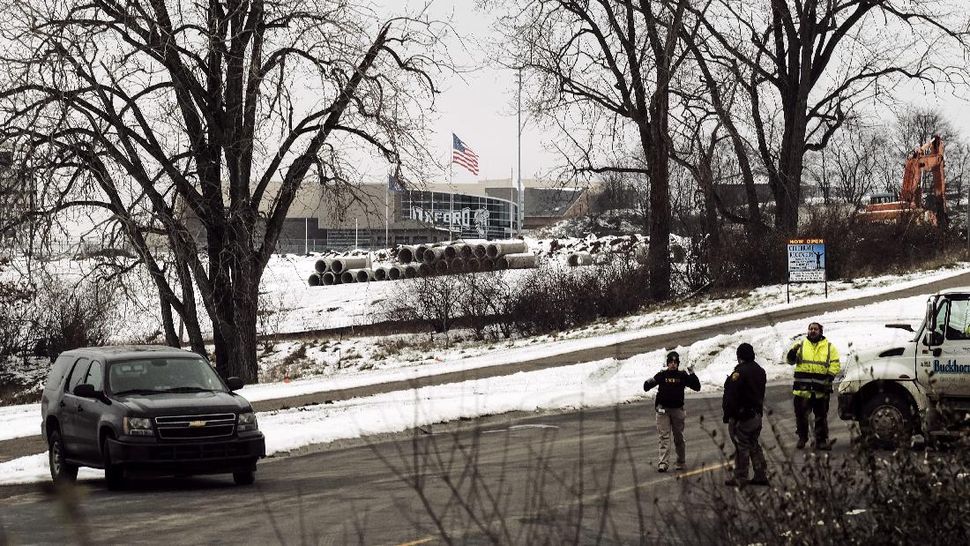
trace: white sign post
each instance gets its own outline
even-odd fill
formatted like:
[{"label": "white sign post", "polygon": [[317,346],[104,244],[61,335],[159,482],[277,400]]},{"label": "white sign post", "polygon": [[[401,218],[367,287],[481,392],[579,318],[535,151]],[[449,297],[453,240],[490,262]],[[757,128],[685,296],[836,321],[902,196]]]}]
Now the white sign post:
[{"label": "white sign post", "polygon": [[791,239],[788,243],[788,281],[786,289],[787,302],[790,302],[790,283],[811,283],[820,282],[825,283],[825,295],[827,299],[827,284],[826,267],[825,244],[823,239]]}]

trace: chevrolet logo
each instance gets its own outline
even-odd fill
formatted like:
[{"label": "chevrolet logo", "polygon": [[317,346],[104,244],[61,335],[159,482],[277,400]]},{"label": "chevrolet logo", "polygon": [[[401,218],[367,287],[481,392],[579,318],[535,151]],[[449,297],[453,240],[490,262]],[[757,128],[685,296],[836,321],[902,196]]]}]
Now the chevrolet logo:
[{"label": "chevrolet logo", "polygon": [[195,421],[190,421],[188,425],[191,428],[198,428],[205,427],[207,423],[206,421],[202,420],[197,420]]}]

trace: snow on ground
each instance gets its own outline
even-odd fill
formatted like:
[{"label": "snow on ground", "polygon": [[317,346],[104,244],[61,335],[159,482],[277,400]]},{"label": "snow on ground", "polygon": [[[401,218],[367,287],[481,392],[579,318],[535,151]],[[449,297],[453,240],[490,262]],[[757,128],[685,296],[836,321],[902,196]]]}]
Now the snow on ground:
[{"label": "snow on ground", "polygon": [[[661,369],[664,351],[655,351],[623,360],[609,359],[546,370],[375,395],[324,405],[261,413],[258,421],[267,438],[267,449],[270,454],[289,451],[306,445],[379,433],[394,432],[453,419],[517,411],[555,410],[605,406],[653,398],[656,392],[642,393],[642,381]],[[807,321],[801,320],[741,331],[731,331],[730,321],[744,315],[763,313],[764,308],[718,318],[687,321],[679,324],[619,334],[547,343],[542,347],[525,347],[515,357],[535,358],[544,351],[561,351],[564,344],[572,349],[607,344],[626,338],[669,332],[719,321],[725,322],[724,334],[696,342],[688,347],[679,347],[684,364],[694,364],[702,384],[702,393],[716,392],[736,362],[734,351],[740,342],[751,342],[771,381],[784,381],[791,377],[791,368],[781,362],[783,351],[805,330]],[[917,296],[822,315],[816,318],[825,325],[825,333],[845,354],[842,362],[851,362],[853,352],[901,342],[913,334],[900,330],[880,327],[887,322],[919,322],[925,297]],[[254,386],[241,391],[252,401],[345,386],[394,380],[403,369],[372,370],[357,377]],[[40,454],[0,463],[0,484],[49,480],[46,456]],[[511,351],[415,370],[408,373],[438,373],[455,366],[494,365],[509,360]],[[0,419],[13,421],[32,409],[22,406],[1,412]],[[82,479],[101,478],[103,472],[86,469],[80,474]],[[858,291],[846,291],[843,297],[860,295]],[[644,418],[650,414],[645,403]]]},{"label": "snow on ground", "polygon": [[40,434],[41,428],[40,414],[41,414],[40,404],[28,404],[15,406],[0,407],[0,441],[15,438],[35,435]]}]

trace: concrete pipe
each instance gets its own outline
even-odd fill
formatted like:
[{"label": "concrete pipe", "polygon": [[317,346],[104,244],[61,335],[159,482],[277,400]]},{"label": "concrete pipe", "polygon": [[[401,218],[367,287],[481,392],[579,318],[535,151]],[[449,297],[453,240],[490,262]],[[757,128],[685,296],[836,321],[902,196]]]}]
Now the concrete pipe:
[{"label": "concrete pipe", "polygon": [[457,243],[451,246],[456,250],[457,257],[467,260],[473,257],[473,250],[471,246],[465,243]]},{"label": "concrete pipe", "polygon": [[507,268],[513,269],[536,268],[536,256],[531,253],[527,252],[525,253],[508,254],[499,258],[499,260],[504,260]]},{"label": "concrete pipe", "polygon": [[443,259],[436,262],[432,266],[437,274],[446,274],[450,272],[449,262]]},{"label": "concrete pipe", "polygon": [[445,258],[445,247],[438,247],[434,248],[430,248],[424,252],[422,257],[422,261],[427,264],[433,264],[438,262]]},{"label": "concrete pipe", "polygon": [[504,241],[489,243],[486,247],[486,253],[487,257],[494,259],[500,256],[508,254],[524,253],[528,251],[528,247],[524,241]]},{"label": "concrete pipe", "polygon": [[444,258],[450,261],[455,259],[458,255],[458,249],[453,245],[449,245],[444,247]]},{"label": "concrete pipe", "polygon": [[308,279],[308,285],[312,287],[320,286],[322,281],[319,273],[312,273]]},{"label": "concrete pipe", "polygon": [[359,268],[361,269],[350,270],[347,272],[353,272],[356,282],[368,282],[376,279],[375,278],[373,270],[369,268]]},{"label": "concrete pipe", "polygon": [[424,254],[430,247],[426,245],[418,245],[414,247],[413,256],[413,261],[417,263],[423,262]]},{"label": "concrete pipe", "polygon": [[641,245],[636,247],[636,249],[634,252],[634,257],[637,262],[641,264],[645,264],[647,262],[648,248],[646,245]]},{"label": "concrete pipe", "polygon": [[401,279],[403,275],[404,271],[404,267],[398,266],[392,266],[387,268],[387,278],[392,281]]},{"label": "concrete pipe", "polygon": [[389,276],[388,273],[388,268],[382,267],[378,267],[373,269],[373,277],[375,281],[383,281],[388,280]]},{"label": "concrete pipe", "polygon": [[493,260],[494,266],[493,266],[495,270],[502,270],[509,269],[509,264],[505,256],[498,256]]},{"label": "concrete pipe", "polygon": [[419,274],[418,269],[412,265],[408,265],[403,268],[403,277],[407,279],[411,279],[417,277]]},{"label": "concrete pipe", "polygon": [[419,276],[423,277],[427,277],[431,276],[435,274],[435,269],[430,265],[426,263],[423,263],[418,266],[417,271]]},{"label": "concrete pipe", "polygon": [[367,258],[365,257],[351,256],[353,257],[344,257],[336,258],[331,261],[331,270],[336,274],[342,274],[351,269],[357,269],[367,267]]},{"label": "concrete pipe", "polygon": [[488,258],[483,258],[479,260],[480,264],[480,271],[492,271],[496,269],[494,261]]},{"label": "concrete pipe", "polygon": [[322,284],[325,286],[329,286],[339,284],[340,280],[338,276],[331,271],[328,271],[322,275]]},{"label": "concrete pipe", "polygon": [[576,252],[570,254],[567,259],[567,264],[572,267],[581,266],[591,265],[594,263],[594,259],[592,255],[588,252]]},{"label": "concrete pipe", "polygon": [[355,270],[349,270],[341,273],[340,276],[340,282],[346,284],[355,282],[356,280]]},{"label": "concrete pipe", "polygon": [[482,259],[487,257],[487,249],[485,244],[475,244],[473,247],[473,253],[476,258]]},{"label": "concrete pipe", "polygon": [[315,261],[315,272],[322,274],[330,269],[330,259],[320,259]]},{"label": "concrete pipe", "polygon": [[448,262],[449,267],[449,271],[453,273],[461,273],[466,271],[466,262],[461,258],[454,258]]},{"label": "concrete pipe", "polygon": [[465,261],[465,267],[466,271],[473,272],[477,272],[481,270],[481,262],[476,258],[470,258]]},{"label": "concrete pipe", "polygon": [[408,264],[415,261],[415,248],[412,246],[402,246],[399,250],[397,254],[397,259],[400,263],[404,264]]}]

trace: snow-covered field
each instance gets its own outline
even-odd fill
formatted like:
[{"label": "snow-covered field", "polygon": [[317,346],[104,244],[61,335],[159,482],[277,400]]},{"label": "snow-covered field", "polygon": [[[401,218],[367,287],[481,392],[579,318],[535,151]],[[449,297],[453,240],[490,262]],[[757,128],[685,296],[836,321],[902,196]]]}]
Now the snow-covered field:
[{"label": "snow-covered field", "polygon": [[[240,392],[252,401],[368,384],[374,384],[462,369],[499,365],[713,324],[723,324],[722,334],[679,349],[684,363],[693,363],[702,382],[702,392],[717,391],[736,362],[733,351],[740,342],[751,342],[771,381],[790,379],[791,370],[780,358],[793,339],[805,331],[806,321],[783,322],[768,327],[736,331],[730,326],[733,321],[772,310],[824,301],[821,285],[793,286],[793,304],[785,304],[784,285],[762,288],[737,298],[692,302],[679,307],[644,313],[624,320],[597,324],[561,335],[488,345],[479,342],[442,351],[433,346],[423,355],[405,351],[366,367],[330,368],[324,376],[248,387]],[[653,398],[641,390],[643,380],[660,370],[664,351],[656,351],[624,360],[608,359],[547,370],[383,394],[324,405],[259,414],[269,453],[281,453],[306,445],[378,433],[399,431],[432,423],[519,410],[530,411],[602,406]],[[881,327],[888,322],[919,323],[925,297],[918,296],[817,316],[825,326],[825,333],[845,354],[843,361],[850,361],[854,352],[904,340],[911,333]],[[394,283],[351,285],[356,295],[333,288],[311,288],[302,283],[302,276],[312,270],[312,258],[280,258],[274,262],[273,272],[288,281],[267,282],[271,293],[311,318],[311,309],[337,308],[322,314],[340,316],[339,299],[365,309],[359,302],[378,297],[377,292]],[[829,301],[887,292],[966,272],[966,264],[959,268],[904,276],[890,276],[829,285]],[[0,439],[35,434],[39,431],[39,407],[32,405],[0,408]],[[0,464],[0,484],[49,480],[44,453]],[[374,338],[357,339],[335,352],[364,354],[383,340]],[[100,478],[103,472],[82,469],[81,479]],[[306,330],[313,319],[305,318],[303,324],[291,331]],[[305,359],[318,358],[307,349]]]}]

